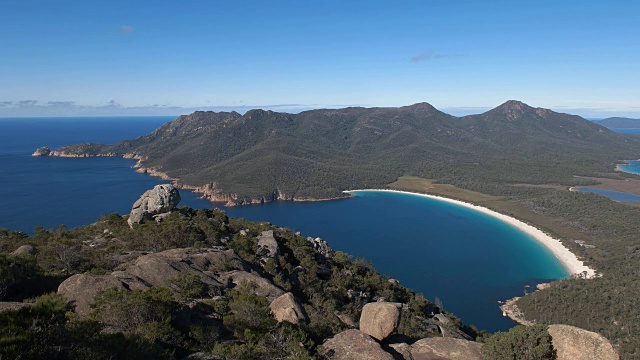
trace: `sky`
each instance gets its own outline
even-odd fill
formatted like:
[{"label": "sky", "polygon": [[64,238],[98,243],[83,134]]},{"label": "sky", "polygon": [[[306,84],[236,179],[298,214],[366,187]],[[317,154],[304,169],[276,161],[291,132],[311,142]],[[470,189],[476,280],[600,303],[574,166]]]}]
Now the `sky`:
[{"label": "sky", "polygon": [[289,1],[91,0],[2,0],[0,7],[0,116],[156,115],[176,115],[198,109],[245,111],[254,107],[292,112],[315,108],[401,106],[424,102],[455,115],[483,112],[513,98],[531,105],[598,119],[610,116],[640,117],[640,0],[488,1],[403,1],[293,0]]}]

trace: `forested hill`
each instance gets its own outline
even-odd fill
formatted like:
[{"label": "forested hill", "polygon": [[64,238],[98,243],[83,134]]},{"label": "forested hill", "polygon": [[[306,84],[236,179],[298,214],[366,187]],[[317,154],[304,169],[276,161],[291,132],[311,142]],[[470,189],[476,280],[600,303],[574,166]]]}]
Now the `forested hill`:
[{"label": "forested hill", "polygon": [[513,183],[546,183],[575,184],[574,175],[594,175],[611,171],[619,160],[640,157],[640,138],[616,133],[580,117],[532,107],[517,101],[509,101],[496,108],[481,114],[458,118],[439,111],[426,102],[398,108],[365,108],[355,107],[333,110],[315,110],[292,114],[252,109],[243,116],[235,112],[198,112],[180,117],[145,136],[110,146],[90,144],[73,145],[54,151],[52,155],[124,155],[139,158],[142,166],[163,172],[185,184],[196,186],[215,184],[212,189],[222,194],[237,194],[235,201],[283,199],[326,198],[340,196],[343,189],[383,187],[405,173],[491,193],[490,187]]},{"label": "forested hill", "polygon": [[595,122],[598,124],[610,128],[640,128],[640,119],[627,118],[623,117],[612,117],[601,120]]}]

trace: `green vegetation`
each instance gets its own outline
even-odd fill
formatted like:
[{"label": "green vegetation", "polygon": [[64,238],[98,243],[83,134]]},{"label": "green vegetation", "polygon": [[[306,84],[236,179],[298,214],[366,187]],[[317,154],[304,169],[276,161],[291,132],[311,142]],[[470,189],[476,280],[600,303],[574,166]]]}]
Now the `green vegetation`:
[{"label": "green vegetation", "polygon": [[499,332],[490,337],[486,340],[482,349],[483,358],[489,360],[536,360],[553,359],[555,358],[550,336],[547,331],[546,327],[541,325],[536,325],[528,327],[522,326],[517,326],[511,329],[507,332]]},{"label": "green vegetation", "polygon": [[[483,334],[443,311],[422,297],[375,272],[370,263],[339,252],[329,256],[314,249],[313,243],[289,230],[262,223],[249,222],[242,219],[229,219],[221,210],[195,210],[181,207],[160,223],[143,224],[130,229],[125,218],[117,214],[106,215],[92,225],[75,229],[38,229],[32,237],[9,231],[0,230],[0,274],[5,290],[4,300],[20,301],[36,298],[34,306],[0,312],[0,357],[20,359],[79,359],[90,358],[101,359],[180,358],[194,352],[202,351],[238,359],[309,359],[318,357],[316,348],[326,339],[348,328],[341,319],[358,319],[365,303],[381,298],[405,304],[398,333],[412,340],[430,336],[442,336],[434,328],[433,314],[444,313],[451,319],[450,331],[462,332],[475,337]],[[239,256],[243,264],[284,290],[292,292],[308,314],[309,322],[296,325],[277,322],[269,312],[270,301],[256,289],[256,284],[242,282],[235,286],[211,287],[194,274],[185,272],[167,280],[167,287],[154,286],[141,289],[109,288],[99,291],[92,302],[90,315],[82,317],[75,315],[61,297],[49,294],[65,279],[75,274],[86,273],[95,275],[108,274],[133,261],[144,253],[164,251],[176,247],[189,248],[196,252],[211,248],[228,249]],[[263,262],[257,255],[257,236],[267,230],[273,230],[281,253],[278,258]],[[222,261],[206,265],[208,271],[219,274],[240,268],[238,263]],[[32,244],[37,251],[35,255],[9,255],[17,246]],[[33,286],[43,280],[45,285]]]},{"label": "green vegetation", "polygon": [[599,175],[610,171],[620,159],[640,158],[640,139],[630,135],[618,134],[579,117],[531,107],[512,101],[485,113],[457,118],[441,112],[424,103],[400,108],[350,108],[335,110],[315,110],[293,115],[253,109],[242,116],[236,113],[197,112],[177,119],[148,135],[109,146],[82,144],[63,148],[64,152],[93,155],[101,154],[134,155],[142,159],[143,166],[161,171],[185,184],[200,186],[213,183],[222,194],[238,194],[238,201],[284,198],[330,198],[342,195],[341,190],[362,188],[383,187],[406,174],[434,180],[487,194],[502,195],[505,184],[523,183],[534,184],[554,183],[573,185],[581,183],[574,175]]}]

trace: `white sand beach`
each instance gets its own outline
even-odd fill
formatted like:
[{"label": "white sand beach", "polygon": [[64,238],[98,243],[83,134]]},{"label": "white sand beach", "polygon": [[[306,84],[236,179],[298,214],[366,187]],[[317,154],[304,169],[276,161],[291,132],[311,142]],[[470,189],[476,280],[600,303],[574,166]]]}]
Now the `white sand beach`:
[{"label": "white sand beach", "polygon": [[549,249],[567,270],[572,275],[580,275],[589,278],[596,276],[596,272],[587,266],[580,260],[567,248],[563,245],[561,241],[554,238],[540,230],[515,218],[502,214],[484,207],[479,206],[469,203],[439,196],[404,191],[384,189],[364,189],[358,190],[343,191],[346,193],[352,193],[368,191],[393,192],[413,195],[440,200],[468,208],[492,216],[515,227],[530,236]]}]

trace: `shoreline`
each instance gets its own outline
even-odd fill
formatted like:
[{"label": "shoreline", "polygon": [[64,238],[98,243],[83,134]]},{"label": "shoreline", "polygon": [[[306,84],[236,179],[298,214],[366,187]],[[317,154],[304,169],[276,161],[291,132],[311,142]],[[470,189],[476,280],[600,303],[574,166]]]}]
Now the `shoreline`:
[{"label": "shoreline", "polygon": [[[548,249],[558,260],[570,275],[575,275],[586,278],[592,278],[598,276],[595,270],[585,265],[559,240],[554,238],[535,227],[515,218],[500,213],[491,209],[470,203],[440,196],[392,189],[358,189],[342,191],[343,193],[351,195],[351,193],[368,191],[393,192],[419,196],[429,198],[454,204],[480,212],[498,219],[520,230]],[[136,154],[128,153],[120,156],[126,159],[132,159],[138,161],[131,167],[137,172],[159,178],[166,181],[171,181],[175,187],[201,194],[200,198],[207,200],[213,204],[226,203],[225,206],[237,206],[259,204],[274,201],[294,201],[305,202],[326,201],[343,199],[348,197],[338,197],[323,199],[278,197],[269,199],[264,198],[245,203],[245,202],[236,203],[238,197],[234,194],[224,194],[216,191],[214,184],[208,184],[204,186],[194,186],[181,183],[178,178],[172,178],[165,173],[142,165],[142,158]],[[108,154],[99,154],[96,156],[118,156],[110,153]],[[63,157],[63,154],[55,154],[51,156]],[[570,187],[569,191],[576,191]]]},{"label": "shoreline", "polygon": [[636,159],[638,160],[624,160],[622,164],[616,164],[615,170],[618,171],[630,174],[636,175],[640,175],[640,173],[626,170],[623,169],[624,165],[625,166],[631,165],[629,163],[633,161],[640,161],[640,159]]},{"label": "shoreline", "polygon": [[179,178],[170,177],[167,173],[151,168],[143,166],[139,157],[131,156],[127,154],[123,158],[138,160],[132,167],[136,172],[158,178],[162,180],[169,181],[177,188],[189,191],[199,195],[199,198],[208,201],[213,205],[218,205],[223,204],[227,207],[257,205],[277,201],[310,202],[330,201],[350,198],[350,196],[340,196],[328,198],[309,198],[289,197],[274,193],[272,197],[262,197],[259,199],[241,199],[235,194],[222,192],[215,187],[215,183],[211,183],[201,186],[197,186],[181,183]]},{"label": "shoreline", "polygon": [[344,192],[349,194],[359,192],[373,191],[380,192],[393,192],[424,197],[446,202],[474,210],[498,219],[520,230],[548,249],[571,275],[575,275],[589,279],[598,276],[595,270],[587,266],[573,253],[559,240],[554,238],[535,227],[515,218],[508,216],[487,208],[462,201],[439,196],[399,190],[385,189],[360,189],[358,190],[349,190]]}]

